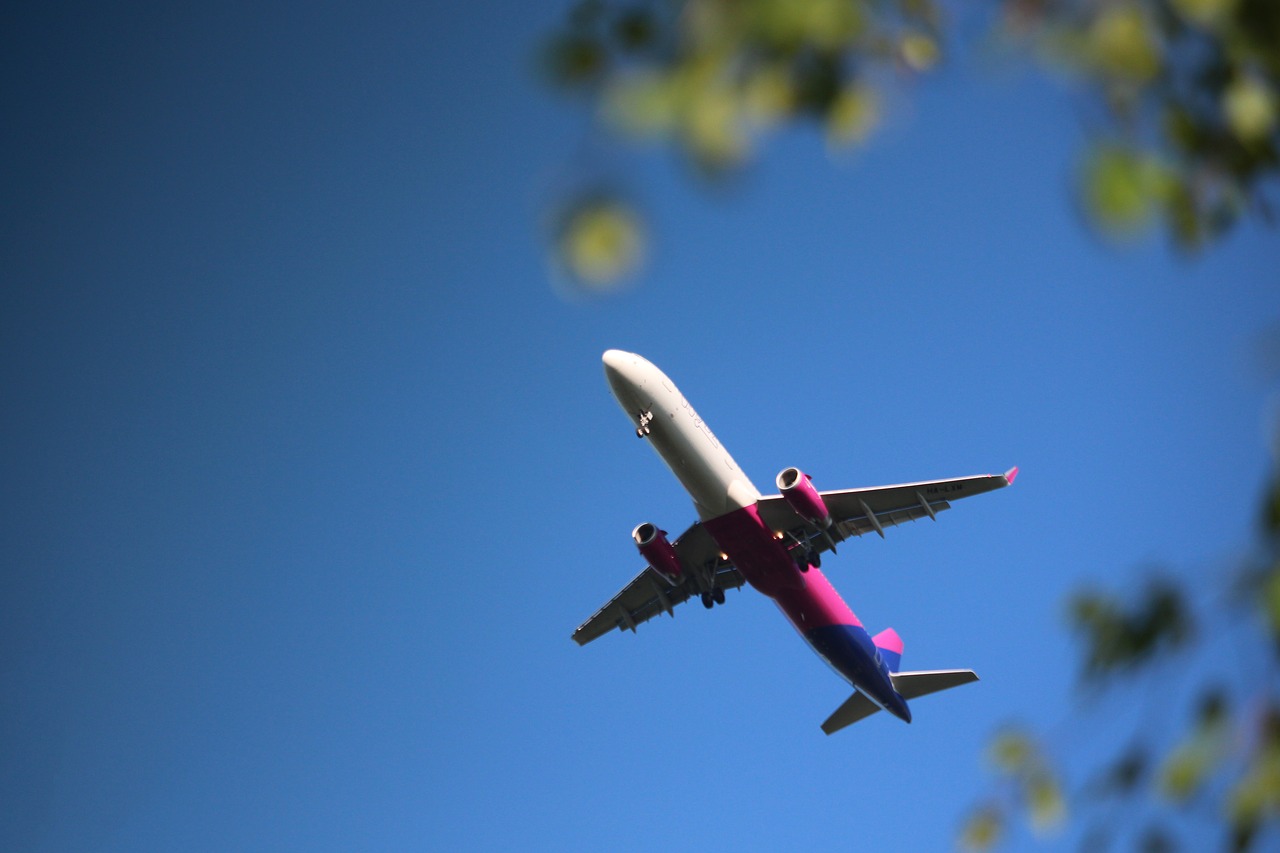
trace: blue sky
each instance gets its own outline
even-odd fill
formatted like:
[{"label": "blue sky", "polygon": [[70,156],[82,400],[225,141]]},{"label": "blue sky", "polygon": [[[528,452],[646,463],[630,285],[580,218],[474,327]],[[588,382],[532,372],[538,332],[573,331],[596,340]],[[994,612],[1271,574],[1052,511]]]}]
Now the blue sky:
[{"label": "blue sky", "polygon": [[[422,4],[46,6],[11,14],[0,84],[6,109],[0,346],[4,570],[0,577],[0,847],[30,850],[775,848],[808,845],[943,850],[985,781],[982,744],[1007,719],[1057,725],[1073,700],[1074,655],[1062,616],[1064,595],[1086,582],[1133,589],[1143,566],[1163,562],[1207,585],[1247,543],[1267,455],[1268,387],[1255,350],[1276,319],[1277,233],[1249,222],[1201,259],[1179,258],[1154,239],[1121,252],[1084,228],[1068,190],[1083,131],[1065,91],[1034,77],[951,69],[923,85],[867,151],[833,164],[813,132],[776,137],[760,167],[727,194],[704,193],[669,156],[645,153],[612,157],[653,219],[654,254],[638,286],[611,300],[563,300],[548,279],[543,215],[578,172],[585,118],[537,83],[532,51],[562,10],[493,1],[438,12]],[[670,375],[762,489],[781,468],[798,464],[826,489],[1023,468],[1015,488],[964,503],[940,518],[851,544],[823,568],[869,628],[897,627],[909,668],[973,666],[982,683],[915,703],[912,726],[882,715],[827,739],[817,726],[848,694],[763,597],[743,589],[710,614],[697,607],[578,649],[568,635],[642,566],[627,534],[641,520],[679,531],[694,515],[674,478],[632,432],[607,390],[598,358],[610,346],[642,352]]]}]

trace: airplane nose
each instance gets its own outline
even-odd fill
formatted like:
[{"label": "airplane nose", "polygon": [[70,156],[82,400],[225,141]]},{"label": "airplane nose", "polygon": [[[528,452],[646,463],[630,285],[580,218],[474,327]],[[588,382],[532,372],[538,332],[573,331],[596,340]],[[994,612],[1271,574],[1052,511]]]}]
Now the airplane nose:
[{"label": "airplane nose", "polygon": [[635,358],[631,353],[611,348],[604,353],[602,359],[609,385],[617,391],[635,383],[632,376]]},{"label": "airplane nose", "polygon": [[609,349],[602,355],[602,360],[606,368],[620,372],[631,360],[631,354],[617,349]]}]

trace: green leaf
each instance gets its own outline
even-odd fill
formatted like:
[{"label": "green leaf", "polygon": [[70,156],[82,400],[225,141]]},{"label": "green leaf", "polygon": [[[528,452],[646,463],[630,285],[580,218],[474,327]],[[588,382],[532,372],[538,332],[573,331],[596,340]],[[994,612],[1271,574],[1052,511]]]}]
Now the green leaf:
[{"label": "green leaf", "polygon": [[1243,143],[1254,143],[1262,141],[1269,137],[1276,125],[1276,98],[1271,88],[1253,76],[1236,77],[1223,93],[1222,108],[1227,123],[1233,133]]},{"label": "green leaf", "polygon": [[1237,5],[1237,0],[1171,0],[1171,5],[1185,20],[1205,28],[1215,29],[1233,14]]},{"label": "green leaf", "polygon": [[1088,32],[1090,58],[1095,69],[1106,75],[1140,83],[1152,79],[1159,69],[1161,61],[1158,43],[1152,25],[1136,2],[1108,3],[1103,11],[1094,20]]},{"label": "green leaf", "polygon": [[989,804],[973,812],[964,822],[958,840],[958,845],[961,849],[975,853],[981,853],[992,850],[998,846],[1003,837],[1005,828],[1005,818],[999,807],[994,804]]},{"label": "green leaf", "polygon": [[1087,160],[1084,173],[1084,189],[1087,208],[1098,223],[1111,233],[1121,236],[1131,235],[1148,226],[1174,188],[1174,176],[1156,156],[1123,146],[1111,144],[1095,147]]},{"label": "green leaf", "polygon": [[1230,722],[1224,716],[1212,713],[1206,715],[1202,713],[1202,718],[1193,731],[1168,757],[1160,769],[1158,776],[1159,790],[1167,798],[1177,804],[1185,804],[1201,791],[1212,773],[1217,770],[1227,756],[1231,731]]},{"label": "green leaf", "polygon": [[1021,731],[1007,729],[995,735],[987,750],[987,757],[999,772],[1009,775],[1014,775],[1022,772],[1038,760],[1038,749],[1030,737]]},{"label": "green leaf", "polygon": [[879,120],[879,100],[875,90],[865,85],[853,84],[841,91],[831,106],[827,116],[827,141],[833,147],[841,147],[863,142],[873,131]]},{"label": "green leaf", "polygon": [[1065,820],[1067,812],[1066,801],[1056,776],[1044,769],[1039,769],[1027,778],[1024,787],[1024,795],[1028,808],[1032,828],[1037,834],[1044,835],[1059,827]]},{"label": "green leaf", "polygon": [[575,280],[589,289],[601,292],[612,290],[638,269],[643,258],[645,241],[639,217],[630,207],[615,199],[597,197],[587,199],[569,210],[562,223],[557,244],[559,260]]}]

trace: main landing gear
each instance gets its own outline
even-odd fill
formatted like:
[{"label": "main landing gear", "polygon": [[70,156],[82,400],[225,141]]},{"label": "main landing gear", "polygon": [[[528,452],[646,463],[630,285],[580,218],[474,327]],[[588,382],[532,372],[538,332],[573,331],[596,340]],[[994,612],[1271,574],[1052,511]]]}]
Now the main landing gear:
[{"label": "main landing gear", "polygon": [[820,568],[821,564],[821,558],[820,553],[815,550],[807,550],[803,551],[798,551],[795,559],[797,566],[801,572],[806,572],[811,568]]},{"label": "main landing gear", "polygon": [[704,607],[710,609],[715,605],[725,603],[725,591],[721,588],[717,587],[712,590],[701,594],[701,600]]}]

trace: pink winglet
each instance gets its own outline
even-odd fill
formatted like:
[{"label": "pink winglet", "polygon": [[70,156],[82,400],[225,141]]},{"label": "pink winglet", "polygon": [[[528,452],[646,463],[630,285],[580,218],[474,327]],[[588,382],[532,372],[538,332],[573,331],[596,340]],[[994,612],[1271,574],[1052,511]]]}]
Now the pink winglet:
[{"label": "pink winglet", "polygon": [[1008,484],[1012,485],[1017,475],[1019,470],[1017,466],[1014,466],[1007,471],[1004,476]]}]

